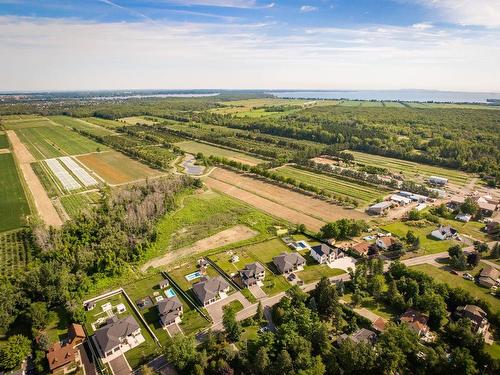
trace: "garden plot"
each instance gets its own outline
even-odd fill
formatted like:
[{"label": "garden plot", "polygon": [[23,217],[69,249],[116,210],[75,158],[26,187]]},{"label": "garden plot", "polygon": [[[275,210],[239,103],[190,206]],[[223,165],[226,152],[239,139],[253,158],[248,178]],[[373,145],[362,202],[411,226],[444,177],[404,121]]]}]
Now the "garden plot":
[{"label": "garden plot", "polygon": [[82,182],[85,187],[96,186],[98,183],[89,173],[78,164],[70,157],[62,157],[58,159],[63,162],[66,167]]},{"label": "garden plot", "polygon": [[66,190],[70,191],[80,189],[82,186],[71,176],[67,170],[63,168],[59,161],[56,159],[47,159],[45,162],[53,173],[58,179]]}]

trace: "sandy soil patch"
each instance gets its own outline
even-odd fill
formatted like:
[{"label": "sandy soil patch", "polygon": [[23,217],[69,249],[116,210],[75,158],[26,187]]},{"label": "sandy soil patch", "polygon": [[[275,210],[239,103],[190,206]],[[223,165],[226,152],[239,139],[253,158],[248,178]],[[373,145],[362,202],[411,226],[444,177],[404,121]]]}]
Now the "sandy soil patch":
[{"label": "sandy soil patch", "polygon": [[7,134],[11,143],[13,151],[17,159],[20,169],[29,188],[39,215],[48,226],[61,227],[63,223],[51,201],[30,164],[35,161],[35,159],[26,147],[20,140],[15,132],[8,129]]},{"label": "sandy soil patch", "polygon": [[321,157],[315,157],[310,160],[312,161],[319,164],[336,165],[340,164],[338,162],[327,158]]},{"label": "sandy soil patch", "polygon": [[3,154],[10,153],[10,150],[8,149],[0,149],[0,154]]},{"label": "sandy soil patch", "polygon": [[161,257],[153,259],[142,266],[140,270],[144,271],[150,267],[157,267],[167,265],[176,260],[212,249],[216,248],[248,239],[249,239],[257,235],[258,233],[244,225],[237,225],[200,240],[189,246],[172,251]]}]

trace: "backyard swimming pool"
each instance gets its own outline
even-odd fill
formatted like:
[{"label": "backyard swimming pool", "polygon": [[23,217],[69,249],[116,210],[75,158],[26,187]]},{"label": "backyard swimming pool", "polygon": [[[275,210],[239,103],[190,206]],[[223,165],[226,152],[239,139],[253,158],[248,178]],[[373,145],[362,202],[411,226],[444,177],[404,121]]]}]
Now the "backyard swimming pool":
[{"label": "backyard swimming pool", "polygon": [[171,288],[170,288],[166,290],[165,293],[167,297],[167,298],[171,298],[175,296],[176,296],[176,295],[175,291]]},{"label": "backyard swimming pool", "polygon": [[191,281],[195,279],[200,278],[202,276],[200,272],[198,271],[197,270],[196,272],[189,274],[185,276],[186,280]]}]

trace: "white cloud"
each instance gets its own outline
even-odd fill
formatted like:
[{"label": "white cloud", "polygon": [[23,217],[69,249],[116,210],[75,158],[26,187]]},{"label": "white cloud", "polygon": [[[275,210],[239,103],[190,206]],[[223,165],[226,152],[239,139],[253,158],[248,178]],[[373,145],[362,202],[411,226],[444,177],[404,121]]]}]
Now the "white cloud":
[{"label": "white cloud", "polygon": [[484,31],[443,29],[436,26],[430,29],[381,25],[354,29],[324,28],[296,29],[285,34],[273,32],[277,25],[267,23],[249,24],[173,23],[145,22],[123,23],[99,23],[73,20],[8,17],[0,17],[0,49],[6,58],[0,60],[0,90],[48,90],[154,88],[337,88],[352,89],[356,88],[377,89],[418,88],[460,90],[500,91],[498,83],[491,79],[498,71],[497,63],[500,59],[500,31],[491,29]]},{"label": "white cloud", "polygon": [[412,25],[413,28],[419,30],[425,30],[430,29],[434,26],[432,24],[426,23],[417,23]]},{"label": "white cloud", "polygon": [[241,8],[269,8],[274,6],[274,3],[259,5],[256,0],[164,0],[164,2],[188,6],[192,5],[211,6],[218,7]]},{"label": "white cloud", "polygon": [[309,5],[303,5],[302,7],[301,5],[300,11],[303,13],[307,13],[317,11],[318,9],[317,7]]},{"label": "white cloud", "polygon": [[411,0],[414,2],[420,3],[427,7],[438,11],[446,21],[462,25],[472,25],[490,27],[500,27],[500,0]]}]

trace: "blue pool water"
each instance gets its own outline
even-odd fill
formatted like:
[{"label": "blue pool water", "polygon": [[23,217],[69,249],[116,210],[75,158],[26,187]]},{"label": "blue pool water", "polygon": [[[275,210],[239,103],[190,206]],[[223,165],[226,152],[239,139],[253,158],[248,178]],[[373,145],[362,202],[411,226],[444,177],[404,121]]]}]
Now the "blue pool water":
[{"label": "blue pool water", "polygon": [[200,272],[198,271],[193,273],[192,273],[185,276],[186,280],[191,281],[195,279],[200,278],[202,276]]},{"label": "blue pool water", "polygon": [[167,290],[166,291],[165,293],[168,298],[172,298],[172,297],[176,296],[176,295],[175,291],[171,288]]}]

